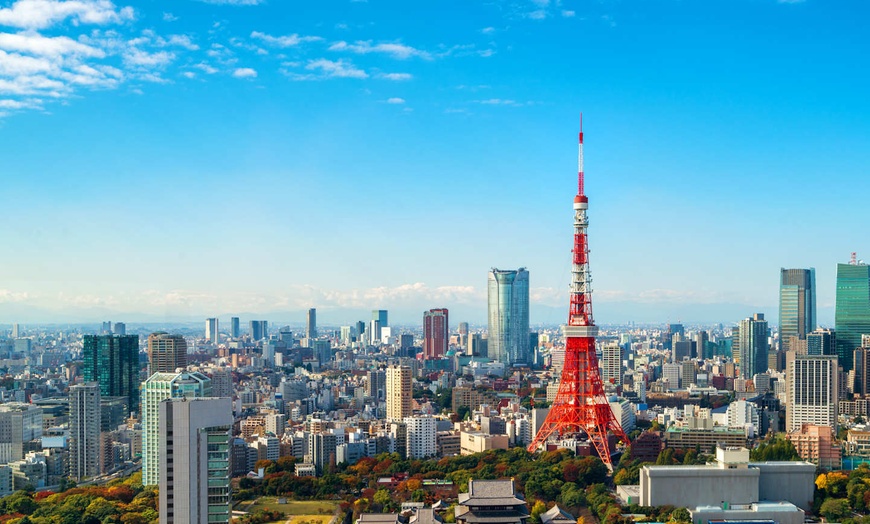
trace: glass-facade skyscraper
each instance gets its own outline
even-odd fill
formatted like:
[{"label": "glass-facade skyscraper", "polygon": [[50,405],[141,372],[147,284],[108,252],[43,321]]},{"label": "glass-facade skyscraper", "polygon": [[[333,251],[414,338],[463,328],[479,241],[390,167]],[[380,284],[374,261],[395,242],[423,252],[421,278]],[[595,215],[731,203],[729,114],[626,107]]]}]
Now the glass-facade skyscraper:
[{"label": "glass-facade skyscraper", "polygon": [[140,367],[139,362],[139,335],[84,335],[83,340],[83,376],[85,382],[97,382],[100,387],[100,394],[104,397],[125,397],[128,401],[128,408],[130,412],[138,412],[139,406]]},{"label": "glass-facade skyscraper", "polygon": [[752,317],[742,320],[739,325],[740,378],[750,379],[757,374],[767,372],[769,367],[768,358],[769,344],[768,339],[769,333],[768,324],[763,314],[757,313]]},{"label": "glass-facade skyscraper", "polygon": [[806,339],[807,335],[816,329],[816,306],[815,269],[789,269],[781,268],[779,310],[779,331],[782,350],[787,351],[791,349],[791,342],[793,337],[802,340]]},{"label": "glass-facade skyscraper", "polygon": [[853,351],[862,345],[861,334],[870,334],[870,266],[862,263],[855,262],[848,264],[838,264],[837,269],[835,317],[836,345],[839,364],[847,372],[853,370]]},{"label": "glass-facade skyscraper", "polygon": [[506,368],[518,363],[532,365],[532,357],[530,349],[529,308],[529,272],[524,268],[513,270],[500,270],[493,267],[488,274],[488,357],[504,364]]}]

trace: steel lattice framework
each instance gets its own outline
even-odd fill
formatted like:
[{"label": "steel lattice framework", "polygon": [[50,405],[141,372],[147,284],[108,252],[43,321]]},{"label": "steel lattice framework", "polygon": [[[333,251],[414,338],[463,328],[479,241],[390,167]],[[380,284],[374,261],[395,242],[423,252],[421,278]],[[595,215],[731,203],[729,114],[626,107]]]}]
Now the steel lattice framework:
[{"label": "steel lattice framework", "polygon": [[578,433],[585,434],[604,463],[612,470],[611,448],[608,438],[609,432],[627,444],[629,440],[614,415],[606,398],[600,374],[595,348],[596,327],[592,316],[591,277],[589,269],[589,252],[587,240],[588,219],[587,215],[588,203],[584,188],[582,116],[579,137],[578,178],[578,193],[574,200],[574,239],[570,307],[568,323],[564,330],[566,342],[565,360],[557,395],[544,422],[528,449],[532,453],[553,435],[563,436]]}]

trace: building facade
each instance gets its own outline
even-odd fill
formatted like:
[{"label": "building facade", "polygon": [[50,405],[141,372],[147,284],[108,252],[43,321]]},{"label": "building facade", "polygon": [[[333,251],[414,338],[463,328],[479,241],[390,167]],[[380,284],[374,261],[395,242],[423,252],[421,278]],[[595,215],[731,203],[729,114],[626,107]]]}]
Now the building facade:
[{"label": "building facade", "polygon": [[853,260],[853,264],[837,264],[835,315],[836,349],[840,365],[847,372],[853,369],[852,359],[854,350],[861,346],[861,334],[870,334],[870,266]]},{"label": "building facade", "polygon": [[838,404],[838,369],[836,356],[797,355],[790,351],[787,355],[786,372],[786,431],[790,433],[801,428],[803,424],[822,425],[831,426],[836,432]]},{"label": "building facade", "polygon": [[436,456],[436,422],[434,418],[430,416],[420,416],[418,417],[405,417],[404,422],[406,427],[407,437],[406,443],[407,449],[407,457],[410,459],[417,459],[428,458]]},{"label": "building facade", "polygon": [[205,339],[214,345],[217,345],[219,341],[219,322],[217,318],[207,318],[205,322]]},{"label": "building facade", "polygon": [[789,269],[781,268],[779,304],[779,331],[782,350],[786,351],[791,350],[790,343],[793,336],[800,340],[806,339],[807,334],[816,329],[815,269]]},{"label": "building facade", "polygon": [[101,470],[100,438],[101,428],[101,401],[99,385],[94,382],[70,386],[69,398],[70,435],[69,450],[69,476],[77,482],[100,475]]},{"label": "building facade", "polygon": [[306,334],[309,339],[317,338],[318,334],[317,332],[316,313],[316,309],[311,307],[308,311],[307,317]]},{"label": "building facade", "polygon": [[412,380],[410,367],[394,365],[387,368],[385,377],[386,383],[386,416],[387,420],[396,421],[400,421],[411,415],[412,395]]},{"label": "building facade", "polygon": [[233,421],[231,400],[227,398],[172,398],[161,401],[158,408],[160,453],[159,466],[159,522],[167,524],[210,523],[229,523],[231,518],[230,455],[231,430]]},{"label": "building facade", "polygon": [[769,335],[768,324],[762,313],[757,313],[750,317],[742,320],[739,325],[739,346],[738,350],[740,354],[740,378],[751,379],[754,375],[768,371]]},{"label": "building facade", "polygon": [[83,367],[82,372],[85,382],[97,382],[100,388],[101,396],[110,397],[126,397],[128,401],[128,408],[131,413],[139,411],[139,391],[140,381],[139,374],[140,370],[139,361],[139,340],[138,335],[83,335]]},{"label": "building facade", "polygon": [[529,345],[529,274],[524,267],[517,270],[501,270],[494,268],[488,273],[488,357],[504,364],[506,369],[515,364],[531,365],[532,361]]},{"label": "building facade", "polygon": [[187,367],[187,343],[183,336],[179,335],[173,335],[163,332],[156,332],[148,336],[149,374],[160,372],[163,373],[175,373],[178,369]]},{"label": "building facade", "polygon": [[447,352],[449,339],[450,337],[449,332],[448,311],[445,307],[438,309],[434,309],[424,312],[423,321],[424,334],[423,349],[424,360],[435,359],[444,356]]}]

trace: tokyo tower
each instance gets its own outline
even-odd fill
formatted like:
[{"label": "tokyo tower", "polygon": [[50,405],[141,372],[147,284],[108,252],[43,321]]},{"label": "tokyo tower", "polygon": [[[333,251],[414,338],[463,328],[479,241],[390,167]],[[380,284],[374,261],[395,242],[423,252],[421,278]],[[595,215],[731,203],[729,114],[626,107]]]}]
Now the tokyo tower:
[{"label": "tokyo tower", "polygon": [[612,470],[611,449],[607,433],[612,434],[627,444],[629,440],[613,414],[605,395],[595,350],[595,339],[598,330],[593,321],[591,294],[591,277],[589,268],[587,235],[588,221],[587,215],[588,201],[584,189],[582,114],[579,137],[578,180],[578,193],[573,202],[574,218],[574,236],[572,274],[568,323],[563,330],[566,341],[565,360],[557,395],[544,422],[528,449],[532,453],[553,435],[564,436],[574,433],[584,433],[603,462]]}]

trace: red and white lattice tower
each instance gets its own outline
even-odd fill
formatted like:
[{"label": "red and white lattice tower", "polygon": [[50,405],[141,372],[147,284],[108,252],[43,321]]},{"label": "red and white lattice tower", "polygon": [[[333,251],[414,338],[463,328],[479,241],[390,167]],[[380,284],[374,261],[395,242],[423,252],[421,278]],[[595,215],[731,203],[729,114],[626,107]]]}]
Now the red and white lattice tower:
[{"label": "red and white lattice tower", "polygon": [[587,235],[588,221],[587,215],[588,201],[584,189],[582,116],[579,137],[578,195],[574,198],[574,239],[570,307],[568,323],[564,330],[566,345],[565,360],[557,395],[544,422],[528,449],[532,453],[553,435],[565,436],[580,433],[585,434],[603,462],[612,470],[611,447],[608,438],[609,433],[627,444],[628,439],[612,412],[604,391],[595,350],[596,327],[593,320],[591,294],[591,277],[589,268]]}]

